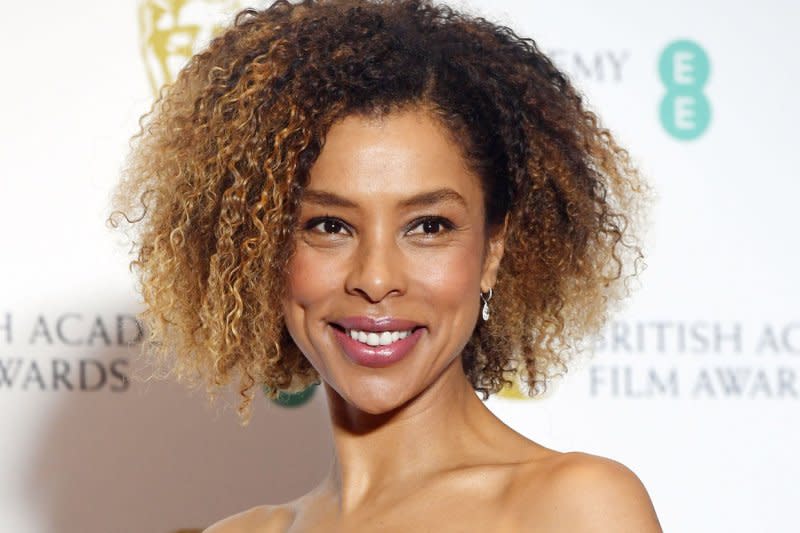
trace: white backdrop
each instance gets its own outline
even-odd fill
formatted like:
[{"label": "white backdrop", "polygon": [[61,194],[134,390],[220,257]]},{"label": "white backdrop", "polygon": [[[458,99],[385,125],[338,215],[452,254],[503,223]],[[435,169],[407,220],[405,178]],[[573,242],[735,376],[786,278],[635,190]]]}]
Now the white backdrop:
[{"label": "white backdrop", "polygon": [[[789,0],[746,3],[672,1],[665,5],[626,0],[594,1],[473,0],[454,4],[507,24],[537,41],[570,76],[639,164],[658,192],[640,289],[610,325],[593,359],[571,371],[546,400],[490,399],[489,406],[512,427],[548,447],[610,456],[635,470],[649,490],[666,532],[797,532],[794,506],[798,496],[800,429],[800,298],[797,199],[800,195],[796,155],[800,61],[797,56],[800,7]],[[110,191],[117,178],[139,115],[148,109],[154,87],[182,62],[175,56],[162,66],[155,36],[169,36],[168,46],[198,47],[241,4],[233,0],[4,2],[0,26],[2,58],[0,155],[0,531],[19,533],[173,532],[181,528],[200,527],[255,504],[285,501],[309,490],[326,470],[330,444],[322,394],[296,409],[259,401],[249,428],[239,428],[234,410],[207,409],[204,397],[169,383],[136,381],[135,350],[124,347],[140,334],[132,317],[139,305],[123,241],[104,226]],[[179,29],[193,23],[200,30],[194,43]]]}]

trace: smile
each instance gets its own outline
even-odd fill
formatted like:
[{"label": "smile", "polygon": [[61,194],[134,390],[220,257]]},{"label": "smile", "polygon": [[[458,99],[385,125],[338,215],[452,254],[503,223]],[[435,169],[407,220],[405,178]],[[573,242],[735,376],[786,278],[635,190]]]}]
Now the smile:
[{"label": "smile", "polygon": [[353,329],[347,330],[347,334],[353,339],[359,342],[372,346],[383,346],[388,345],[405,338],[412,333],[412,330],[392,331],[375,332]]},{"label": "smile", "polygon": [[358,365],[373,368],[381,368],[393,365],[405,359],[413,353],[413,349],[424,332],[426,328],[421,326],[414,328],[401,330],[369,331],[354,329],[346,329],[337,324],[331,324],[331,329],[337,342],[347,359]]}]

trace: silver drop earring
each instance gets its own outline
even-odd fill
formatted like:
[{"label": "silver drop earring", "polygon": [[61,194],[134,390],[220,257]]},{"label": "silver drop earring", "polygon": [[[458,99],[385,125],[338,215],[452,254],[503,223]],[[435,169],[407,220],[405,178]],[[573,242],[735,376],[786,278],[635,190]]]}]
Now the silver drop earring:
[{"label": "silver drop earring", "polygon": [[484,321],[488,321],[490,315],[490,311],[488,301],[492,299],[493,291],[491,287],[488,292],[488,297],[484,297],[482,291],[480,294],[482,301],[483,299],[482,317]]}]

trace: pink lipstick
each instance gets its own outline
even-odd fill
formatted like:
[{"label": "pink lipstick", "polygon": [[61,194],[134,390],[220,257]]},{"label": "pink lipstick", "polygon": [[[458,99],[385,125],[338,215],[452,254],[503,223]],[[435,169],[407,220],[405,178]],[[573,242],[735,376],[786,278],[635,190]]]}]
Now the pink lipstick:
[{"label": "pink lipstick", "polygon": [[396,363],[407,357],[422,335],[424,326],[410,320],[390,318],[373,319],[368,317],[361,316],[342,319],[331,324],[336,339],[346,356],[353,362],[359,365],[374,368],[386,367]]}]

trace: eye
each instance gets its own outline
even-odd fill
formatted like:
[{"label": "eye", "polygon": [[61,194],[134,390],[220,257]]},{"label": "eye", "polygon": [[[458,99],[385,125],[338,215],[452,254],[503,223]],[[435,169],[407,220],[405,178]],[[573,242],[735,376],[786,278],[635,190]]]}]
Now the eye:
[{"label": "eye", "polygon": [[340,235],[342,229],[347,230],[346,224],[342,221],[336,218],[328,217],[317,217],[308,221],[305,226],[305,229],[309,230],[313,230],[317,233],[320,233],[332,235]]},{"label": "eye", "polygon": [[428,236],[433,236],[454,229],[454,224],[447,219],[442,217],[425,217],[416,220],[409,226],[412,228],[422,228],[422,232],[408,232],[412,234]]},{"label": "eye", "polygon": [[[446,218],[430,216],[417,219],[407,226],[410,228],[408,234],[414,236],[432,237],[454,229],[455,225]],[[350,230],[345,222],[335,217],[316,217],[311,219],[304,225],[304,229],[318,235],[339,236],[350,234]],[[418,227],[422,231],[415,231]]]}]

